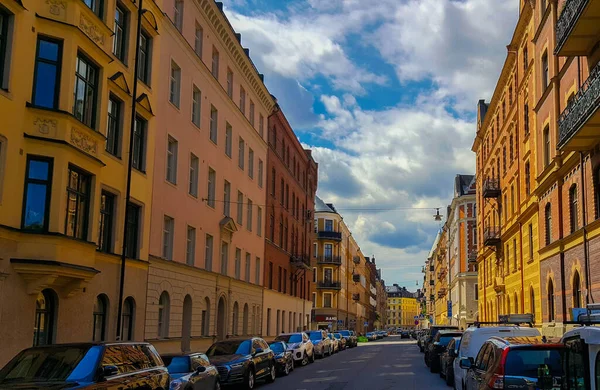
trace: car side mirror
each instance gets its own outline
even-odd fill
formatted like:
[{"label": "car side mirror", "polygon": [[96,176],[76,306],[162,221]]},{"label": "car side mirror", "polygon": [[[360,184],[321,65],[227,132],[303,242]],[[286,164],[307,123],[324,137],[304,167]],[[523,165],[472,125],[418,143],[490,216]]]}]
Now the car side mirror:
[{"label": "car side mirror", "polygon": [[464,369],[468,369],[472,368],[473,364],[472,360],[469,358],[462,358],[459,360],[459,364],[460,368]]},{"label": "car side mirror", "polygon": [[119,372],[118,367],[117,367],[113,365],[107,365],[102,367],[102,374],[104,378],[113,376],[118,374]]},{"label": "car side mirror", "polygon": [[198,366],[196,370],[196,373],[200,374],[205,372],[206,371],[206,367],[202,366]]}]

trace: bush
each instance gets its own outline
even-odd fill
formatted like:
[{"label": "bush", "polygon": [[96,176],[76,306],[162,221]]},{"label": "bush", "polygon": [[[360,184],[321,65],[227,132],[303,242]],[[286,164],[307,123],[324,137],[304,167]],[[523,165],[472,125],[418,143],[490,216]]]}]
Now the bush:
[{"label": "bush", "polygon": [[363,336],[359,336],[357,339],[358,342],[367,342],[369,341],[367,337]]}]

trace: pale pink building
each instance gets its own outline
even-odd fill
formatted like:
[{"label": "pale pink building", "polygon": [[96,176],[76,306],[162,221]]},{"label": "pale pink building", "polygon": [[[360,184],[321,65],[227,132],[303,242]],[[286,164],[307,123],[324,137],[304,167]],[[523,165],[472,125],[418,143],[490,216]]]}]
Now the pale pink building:
[{"label": "pale pink building", "polygon": [[160,60],[158,91],[156,147],[150,241],[150,259],[145,336],[162,352],[205,349],[215,340],[234,335],[261,334],[262,290],[264,252],[267,144],[265,139],[267,119],[274,105],[272,98],[234,31],[222,12],[220,4],[210,0],[164,0],[163,27]]}]

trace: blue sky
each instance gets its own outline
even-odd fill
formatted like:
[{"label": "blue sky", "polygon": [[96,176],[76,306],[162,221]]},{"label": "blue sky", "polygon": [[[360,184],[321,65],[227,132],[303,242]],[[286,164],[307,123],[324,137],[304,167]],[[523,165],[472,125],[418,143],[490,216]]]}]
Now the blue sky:
[{"label": "blue sky", "polygon": [[[475,109],[478,98],[489,100],[498,77],[518,14],[519,0],[490,1],[484,0],[224,0],[226,14],[236,30],[242,34],[242,44],[250,49],[250,55],[260,72],[265,73],[265,82],[271,93],[276,97],[302,143],[313,149],[313,155],[319,164],[319,196],[327,202],[334,203],[366,255],[374,255],[387,284],[397,283],[413,290],[423,282],[420,271],[440,224],[432,219],[433,208],[444,208],[451,202],[455,174],[474,174],[475,160],[471,148],[475,132]],[[371,211],[378,209],[410,208],[406,210]]]}]

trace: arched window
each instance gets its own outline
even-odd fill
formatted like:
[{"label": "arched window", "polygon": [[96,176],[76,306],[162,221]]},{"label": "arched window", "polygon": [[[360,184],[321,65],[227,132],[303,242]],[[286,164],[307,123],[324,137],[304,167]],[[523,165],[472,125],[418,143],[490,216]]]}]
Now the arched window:
[{"label": "arched window", "polygon": [[191,330],[192,326],[192,311],[193,305],[191,295],[187,294],[184,299],[183,304],[182,326],[181,337],[181,348],[182,352],[186,352],[190,351]]},{"label": "arched window", "polygon": [[164,338],[168,337],[169,333],[169,328],[170,306],[170,300],[168,292],[163,291],[161,295],[159,300],[158,311],[158,338]]},{"label": "arched window", "polygon": [[239,307],[237,302],[235,302],[233,307],[232,320],[232,335],[238,335],[239,314]]},{"label": "arched window", "polygon": [[534,317],[535,319],[535,296],[533,287],[530,287],[530,310]]},{"label": "arched window", "polygon": [[107,323],[108,303],[108,298],[105,294],[101,294],[97,296],[94,306],[93,319],[93,334],[92,341],[106,341],[106,327]]},{"label": "arched window", "polygon": [[554,290],[553,283],[552,279],[550,279],[548,285],[548,321],[550,322],[555,321],[555,317],[554,298]]},{"label": "arched window", "polygon": [[515,313],[519,313],[519,306],[517,293],[515,291],[514,296],[514,305]]},{"label": "arched window", "polygon": [[543,157],[544,167],[547,167],[550,163],[550,132],[549,127],[546,127],[543,132]]},{"label": "arched window", "polygon": [[124,302],[122,313],[122,335],[121,339],[125,341],[129,341],[133,340],[135,309],[135,300],[131,297],[127,297]]},{"label": "arched window", "polygon": [[210,309],[211,307],[210,300],[207,296],[205,299],[205,307],[203,311],[202,309],[201,325],[202,333],[203,336],[209,336],[210,328]]},{"label": "arched window", "polygon": [[242,333],[244,336],[248,335],[248,331],[249,313],[249,309],[248,304],[245,304],[243,310],[243,324]]},{"label": "arched window", "polygon": [[547,203],[545,207],[545,239],[546,245],[550,244],[552,240],[552,215],[551,204]]},{"label": "arched window", "polygon": [[575,232],[578,228],[578,198],[577,187],[574,183],[569,190],[569,205],[570,223],[571,233]]},{"label": "arched window", "polygon": [[39,293],[36,302],[36,307],[34,329],[34,336],[33,345],[36,346],[52,344],[55,340],[55,327],[57,319],[58,299],[56,293],[50,289],[46,289]]},{"label": "arched window", "polygon": [[575,271],[575,273],[573,277],[573,308],[577,308],[581,307],[581,291],[580,276],[578,271]]}]

